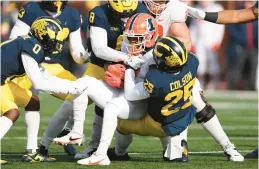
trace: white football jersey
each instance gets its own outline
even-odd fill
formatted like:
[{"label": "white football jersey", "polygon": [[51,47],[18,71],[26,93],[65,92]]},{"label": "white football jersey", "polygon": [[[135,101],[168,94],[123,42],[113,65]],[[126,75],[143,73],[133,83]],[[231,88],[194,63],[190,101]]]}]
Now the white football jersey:
[{"label": "white football jersey", "polygon": [[166,6],[165,10],[159,15],[155,18],[157,22],[159,25],[159,32],[160,36],[166,36],[168,35],[168,31],[171,25],[172,24],[174,23],[185,22],[187,18],[187,5],[184,3],[178,0],[170,0]]}]

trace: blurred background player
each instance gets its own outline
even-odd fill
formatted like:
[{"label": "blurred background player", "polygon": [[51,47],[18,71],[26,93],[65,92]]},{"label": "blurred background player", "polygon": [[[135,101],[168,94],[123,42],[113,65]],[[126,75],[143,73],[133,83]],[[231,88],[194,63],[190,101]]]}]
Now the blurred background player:
[{"label": "blurred background player", "polygon": [[[65,41],[69,39],[70,52],[75,62],[79,63],[83,63],[89,58],[88,53],[84,48],[82,44],[80,26],[81,28],[81,19],[82,19],[78,10],[74,8],[67,6],[67,1],[43,1],[39,2],[30,2],[26,4],[21,8],[19,13],[18,18],[11,32],[10,38],[16,37],[20,35],[23,35],[28,33],[32,24],[38,17],[45,16],[51,16],[60,20],[60,21],[64,27],[65,33]],[[70,72],[64,69],[61,64],[63,60],[64,54],[63,52],[54,51],[50,56],[46,56],[46,58],[42,64],[43,67],[51,74],[58,77],[70,80],[76,80],[76,77]],[[23,158],[23,161],[31,161],[32,159],[30,156],[36,152],[37,146],[37,141],[36,132],[39,127],[39,121],[32,118],[34,117],[29,114],[32,112],[25,112],[25,122],[28,127],[27,134],[27,143],[26,152]],[[60,112],[62,111],[57,111],[54,115],[59,117],[66,116],[67,112],[72,111],[72,107],[70,110],[68,105],[68,109],[63,109],[61,115]],[[41,146],[45,146],[48,142],[52,142],[52,140],[47,138],[41,141]],[[26,83],[27,79],[13,79],[18,83]],[[54,95],[62,100],[66,99],[67,95]],[[42,155],[45,156],[47,153],[43,150],[48,148],[40,147]],[[64,126],[60,126],[56,125],[57,130],[61,127],[60,132]],[[64,104],[72,105],[67,100]],[[50,120],[50,124],[54,124],[52,122],[53,118]],[[39,114],[33,116],[39,116]],[[81,75],[77,75],[78,77]]]},{"label": "blurred background player", "polygon": [[[1,70],[2,70],[1,79],[1,111],[3,116],[0,119],[1,132],[0,133],[0,140],[5,135],[19,116],[19,112],[18,107],[23,107],[26,111],[31,113],[30,115],[33,120],[40,120],[39,117],[34,115],[39,113],[40,105],[38,97],[31,92],[27,87],[13,82],[12,79],[18,76],[22,76],[27,75],[35,89],[51,93],[69,94],[76,94],[82,92],[86,86],[82,85],[79,86],[72,82],[67,80],[63,80],[51,75],[41,70],[42,68],[40,64],[45,60],[45,56],[49,56],[54,51],[62,52],[65,32],[59,21],[48,17],[41,17],[33,22],[29,34],[12,39],[1,43],[1,61],[2,65]],[[6,162],[1,160],[1,164]],[[36,158],[34,160],[42,160]],[[37,128],[33,129],[37,131]]]},{"label": "blurred background player", "polygon": [[[236,10],[225,10],[218,12],[205,12],[196,8],[188,7],[188,11],[191,17],[198,19],[205,20],[213,23],[224,24],[244,23],[248,23],[247,26],[248,32],[247,37],[248,49],[252,47],[253,39],[254,36],[250,34],[253,32],[253,25],[249,24],[249,22],[256,21],[258,20],[258,1],[256,1],[255,5],[251,6],[251,2],[246,3],[247,7],[246,9]],[[251,152],[244,157],[249,158],[258,158],[258,148]],[[257,29],[257,41],[256,39],[257,45],[255,46],[258,46],[258,27]],[[256,66],[257,68],[257,80],[258,78],[258,66]],[[258,82],[255,82],[255,86],[258,86]],[[256,63],[259,61],[254,61],[252,62]],[[257,49],[257,54],[258,56],[258,47]],[[254,58],[258,58],[256,55]],[[258,24],[254,24],[256,25],[258,26]],[[253,72],[255,73],[255,69]],[[238,36],[238,34],[235,35]]]},{"label": "blurred background player", "polygon": [[[198,70],[198,76],[201,86],[201,88],[215,90],[219,81],[219,73],[218,52],[223,39],[225,25],[218,25],[211,23],[203,21],[198,20],[194,20],[191,22],[190,29],[192,40],[194,47],[197,58],[198,57],[200,64]],[[210,1],[200,1],[197,8],[206,11],[220,11],[224,8],[219,4],[214,3],[216,2]],[[209,81],[205,81],[206,78]]]}]

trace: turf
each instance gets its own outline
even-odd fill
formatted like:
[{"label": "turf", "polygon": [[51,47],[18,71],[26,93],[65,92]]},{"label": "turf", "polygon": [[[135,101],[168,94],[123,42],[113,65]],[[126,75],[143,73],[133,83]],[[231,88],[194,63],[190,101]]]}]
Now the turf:
[{"label": "turf", "polygon": [[[131,160],[126,162],[112,162],[111,165],[105,168],[119,169],[121,168],[130,169],[140,169],[144,168],[153,169],[162,169],[166,168],[183,169],[201,169],[205,168],[232,169],[253,169],[258,168],[258,160],[248,160],[236,163],[228,161],[226,156],[221,151],[221,149],[206,131],[205,131],[194,121],[189,128],[188,137],[188,144],[190,151],[189,162],[184,164],[182,163],[176,163],[164,162],[162,158],[161,145],[159,140],[155,138],[134,136],[133,143],[130,148],[130,152]],[[233,93],[231,92],[225,97],[226,92],[213,94],[209,93],[209,101],[216,108],[218,116],[226,132],[237,148],[244,155],[257,147],[258,141],[258,101],[256,98],[257,93],[246,96],[244,100],[242,97],[247,93]],[[57,162],[51,163],[24,163],[20,161],[25,148],[26,131],[25,129],[23,112],[19,119],[16,123],[3,139],[1,143],[1,149],[2,159],[8,160],[9,164],[0,167],[7,169],[33,169],[38,168],[42,169],[59,168],[65,169],[78,168],[86,168],[86,166],[79,166],[73,158],[65,154],[62,147],[52,143],[50,155],[57,158]],[[55,98],[46,94],[40,94],[41,106],[41,123],[39,135],[41,137],[45,129],[51,116],[58,108],[62,102]],[[89,141],[91,134],[93,111],[93,106],[90,106],[86,114],[87,119],[85,125],[85,133]],[[84,148],[82,147],[77,147],[78,152]],[[100,166],[94,166],[91,168],[100,168]],[[218,96],[222,94],[222,99]]]}]

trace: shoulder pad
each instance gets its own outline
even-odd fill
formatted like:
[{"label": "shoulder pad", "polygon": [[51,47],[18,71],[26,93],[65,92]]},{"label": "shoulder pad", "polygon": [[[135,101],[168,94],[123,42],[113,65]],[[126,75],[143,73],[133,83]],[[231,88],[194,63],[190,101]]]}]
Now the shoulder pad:
[{"label": "shoulder pad", "polygon": [[91,26],[95,26],[100,27],[105,29],[106,25],[107,26],[105,22],[106,22],[107,18],[107,16],[106,15],[103,7],[104,5],[100,6],[98,6],[93,9],[89,12],[89,25]]},{"label": "shoulder pad", "polygon": [[27,35],[26,35],[21,38],[22,51],[26,52],[27,53],[32,57],[39,63],[43,62],[44,60],[44,52],[42,47],[35,38],[31,37],[30,37]]},{"label": "shoulder pad", "polygon": [[66,8],[66,12],[68,12],[68,16],[70,16],[73,24],[73,26],[71,30],[71,32],[78,30],[80,28],[83,21],[82,22],[82,17],[80,13],[77,9],[73,8],[74,7],[67,6]]},{"label": "shoulder pad", "polygon": [[39,11],[39,6],[37,2],[29,2],[25,4],[20,10],[18,15],[18,19],[22,21],[28,25],[31,26],[34,20],[36,20],[38,15],[36,13],[38,9]]}]

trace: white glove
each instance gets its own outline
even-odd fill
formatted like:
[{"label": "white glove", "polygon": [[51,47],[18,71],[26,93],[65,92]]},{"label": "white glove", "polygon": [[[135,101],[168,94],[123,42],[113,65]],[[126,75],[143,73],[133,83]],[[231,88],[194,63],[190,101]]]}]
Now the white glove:
[{"label": "white glove", "polygon": [[82,78],[77,79],[74,83],[73,81],[72,87],[69,91],[69,94],[80,94],[88,88],[87,78],[82,77]]},{"label": "white glove", "polygon": [[83,57],[84,61],[84,63],[88,63],[91,55],[91,52],[88,51],[88,49],[86,49],[85,54]]},{"label": "white glove", "polygon": [[201,20],[205,20],[204,19],[206,15],[207,14],[203,11],[202,10],[187,6],[188,14],[190,17]]},{"label": "white glove", "polygon": [[143,56],[141,55],[138,56],[128,57],[129,58],[125,60],[124,63],[129,66],[136,70],[139,69],[144,62],[144,61],[141,57]]}]

